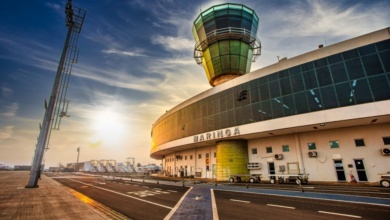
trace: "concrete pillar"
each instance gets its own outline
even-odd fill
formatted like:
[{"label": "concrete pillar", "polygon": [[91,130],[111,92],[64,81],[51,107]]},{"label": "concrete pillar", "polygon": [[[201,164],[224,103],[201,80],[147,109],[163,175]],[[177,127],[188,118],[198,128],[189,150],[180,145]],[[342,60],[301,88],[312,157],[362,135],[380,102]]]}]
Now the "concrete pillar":
[{"label": "concrete pillar", "polygon": [[249,174],[249,170],[247,168],[247,164],[249,160],[248,157],[248,148],[246,140],[226,140],[222,141],[218,141],[216,144],[217,159],[216,164],[216,177],[218,181],[228,180],[230,174]]},{"label": "concrete pillar", "polygon": [[306,174],[305,170],[305,166],[304,164],[302,151],[301,146],[299,135],[300,134],[296,133],[294,135],[295,138],[296,152],[299,164],[299,169],[300,173]]}]

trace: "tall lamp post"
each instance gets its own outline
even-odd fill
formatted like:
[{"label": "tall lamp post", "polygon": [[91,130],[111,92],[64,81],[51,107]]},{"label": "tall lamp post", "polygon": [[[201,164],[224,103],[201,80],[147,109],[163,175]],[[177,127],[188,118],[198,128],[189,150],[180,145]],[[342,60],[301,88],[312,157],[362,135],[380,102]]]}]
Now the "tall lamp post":
[{"label": "tall lamp post", "polygon": [[[48,145],[50,137],[51,129],[55,128],[59,129],[59,122],[62,116],[66,116],[67,103],[65,97],[68,83],[71,72],[71,68],[73,63],[77,62],[78,51],[76,49],[78,37],[85,17],[86,11],[76,7],[72,7],[72,1],[68,0],[65,11],[66,17],[66,25],[68,29],[67,35],[53,86],[48,104],[45,103],[46,110],[40,131],[32,165],[31,168],[29,180],[25,188],[34,188],[38,187],[38,181],[41,171],[41,166],[45,148]],[[56,121],[53,126],[54,115]]]},{"label": "tall lamp post", "polygon": [[77,151],[78,153],[76,165],[76,172],[80,171],[79,170],[79,163],[77,162],[79,162],[80,148],[79,146],[77,149]]}]

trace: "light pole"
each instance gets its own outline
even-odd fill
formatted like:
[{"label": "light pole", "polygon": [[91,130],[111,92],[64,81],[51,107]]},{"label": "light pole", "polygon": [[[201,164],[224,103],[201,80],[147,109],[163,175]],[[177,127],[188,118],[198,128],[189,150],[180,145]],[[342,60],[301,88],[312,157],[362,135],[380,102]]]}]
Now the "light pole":
[{"label": "light pole", "polygon": [[77,150],[78,153],[76,165],[76,172],[80,171],[79,170],[79,164],[78,164],[80,152],[80,147],[78,147]]}]

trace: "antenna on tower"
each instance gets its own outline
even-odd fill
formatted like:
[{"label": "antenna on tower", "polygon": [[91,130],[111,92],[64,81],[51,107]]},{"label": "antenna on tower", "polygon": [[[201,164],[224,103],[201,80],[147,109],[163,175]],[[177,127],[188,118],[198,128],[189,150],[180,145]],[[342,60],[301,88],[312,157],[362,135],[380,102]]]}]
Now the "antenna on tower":
[{"label": "antenna on tower", "polygon": [[32,165],[31,168],[29,180],[26,188],[37,188],[38,179],[43,168],[41,165],[44,153],[44,151],[48,146],[52,129],[59,129],[62,116],[67,116],[68,100],[66,100],[66,95],[70,76],[73,63],[77,63],[78,52],[77,45],[78,38],[82,27],[86,13],[85,10],[72,6],[72,1],[68,0],[65,8],[66,20],[66,25],[68,28],[67,34],[60,61],[58,67],[50,98],[48,104],[45,100],[45,113],[42,125],[40,131]]}]

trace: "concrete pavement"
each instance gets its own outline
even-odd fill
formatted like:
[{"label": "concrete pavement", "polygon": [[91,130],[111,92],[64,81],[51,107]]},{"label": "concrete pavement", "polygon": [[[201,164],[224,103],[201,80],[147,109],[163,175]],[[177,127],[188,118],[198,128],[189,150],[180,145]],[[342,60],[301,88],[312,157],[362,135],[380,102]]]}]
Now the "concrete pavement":
[{"label": "concrete pavement", "polygon": [[84,219],[88,220],[109,219],[104,213],[96,210],[85,202],[77,198],[59,183],[44,175],[43,174],[39,183],[39,188],[24,188],[28,181],[29,175],[29,171],[0,171],[0,219]]}]

